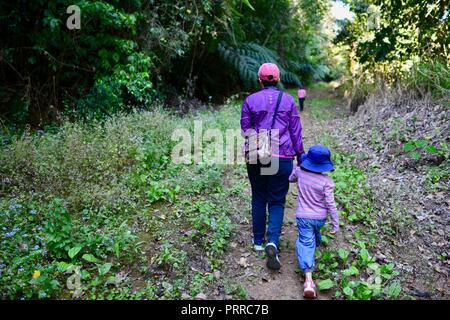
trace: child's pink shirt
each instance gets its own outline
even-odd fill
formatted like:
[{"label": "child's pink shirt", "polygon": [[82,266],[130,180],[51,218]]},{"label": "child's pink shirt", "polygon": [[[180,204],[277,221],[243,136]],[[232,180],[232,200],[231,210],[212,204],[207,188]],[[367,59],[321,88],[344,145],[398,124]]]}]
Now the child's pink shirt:
[{"label": "child's pink shirt", "polygon": [[305,98],[306,94],[306,90],[304,89],[299,89],[298,92],[298,97],[301,98]]},{"label": "child's pink shirt", "polygon": [[334,199],[333,193],[334,185],[332,178],[325,174],[320,174],[309,172],[301,169],[297,165],[289,177],[289,182],[297,182],[298,190],[298,205],[296,213],[296,216],[300,218],[315,219],[326,219],[328,214],[331,216],[331,221],[334,231],[339,231],[339,222],[338,213]]}]

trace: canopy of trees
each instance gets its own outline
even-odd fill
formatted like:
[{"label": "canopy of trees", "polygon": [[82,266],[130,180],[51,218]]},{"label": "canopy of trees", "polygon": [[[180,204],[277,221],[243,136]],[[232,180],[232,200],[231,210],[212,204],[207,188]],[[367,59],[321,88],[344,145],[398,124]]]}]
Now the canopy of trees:
[{"label": "canopy of trees", "polygon": [[[119,111],[126,111],[132,108],[147,108],[156,100],[166,101],[171,97],[181,95],[203,99],[219,99],[244,89],[254,89],[257,84],[255,75],[260,62],[273,61],[279,64],[283,72],[283,84],[295,85],[316,78],[326,78],[329,74],[324,48],[326,40],[321,31],[321,25],[329,10],[329,0],[276,1],[207,0],[183,1],[176,0],[160,1],[125,1],[111,0],[89,1],[68,1],[20,0],[0,2],[0,30],[2,39],[0,53],[0,95],[2,119],[17,124],[31,124],[39,127],[50,121],[57,121],[61,115],[89,118],[97,118]],[[65,25],[69,15],[67,8],[74,3],[81,9],[81,28],[71,30]]]},{"label": "canopy of trees", "polygon": [[[318,80],[328,80],[340,77],[345,71],[335,63],[338,55],[348,63],[348,69],[355,80],[358,75],[368,79],[377,76],[391,80],[409,74],[412,65],[432,63],[437,72],[425,72],[427,76],[440,74],[429,83],[440,90],[448,85],[449,15],[445,1],[417,0],[343,0],[356,15],[352,21],[339,21],[340,29],[335,36],[331,30],[330,0],[229,0],[157,1],[127,0],[19,1],[0,1],[0,120],[8,125],[42,127],[47,123],[58,122],[63,116],[78,119],[102,118],[116,112],[151,108],[156,100],[175,107],[183,98],[218,101],[235,93],[257,89],[256,72],[261,62],[276,62],[282,70],[282,86],[293,86]],[[80,8],[80,29],[69,29],[66,24],[70,14],[66,9],[73,4]]]},{"label": "canopy of trees", "polygon": [[379,77],[389,81],[410,76],[411,71],[427,64],[426,73],[430,68],[432,76],[447,83],[435,83],[437,90],[448,88],[448,66],[450,55],[449,12],[448,2],[443,0],[345,0],[355,14],[353,21],[340,21],[341,29],[335,39],[336,43],[348,45],[353,61],[359,64],[350,70],[354,73],[359,66],[359,73],[370,78]]}]

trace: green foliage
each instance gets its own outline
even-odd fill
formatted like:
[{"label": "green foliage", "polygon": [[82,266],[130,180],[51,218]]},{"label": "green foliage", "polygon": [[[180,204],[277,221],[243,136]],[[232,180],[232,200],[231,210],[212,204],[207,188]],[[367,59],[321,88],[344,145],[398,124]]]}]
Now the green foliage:
[{"label": "green foliage", "polygon": [[418,160],[422,157],[422,152],[425,152],[429,154],[433,154],[437,153],[437,148],[429,143],[427,140],[411,140],[403,146],[404,151],[409,153],[407,155],[413,159]]},{"label": "green foliage", "polygon": [[334,260],[335,254],[331,251],[325,251],[318,254],[319,263],[318,268],[321,274],[321,278],[334,277],[322,280],[318,282],[317,286],[320,291],[336,288],[335,296],[339,297],[343,296],[347,299],[365,300],[387,298],[397,298],[400,293],[400,284],[389,281],[399,273],[393,271],[394,264],[377,264],[370,255],[367,249],[361,248],[357,255],[349,255],[349,252],[341,248],[337,252],[342,261],[342,269],[338,269],[338,263]]},{"label": "green foliage", "polygon": [[150,78],[150,74],[149,70],[153,67],[151,60],[148,56],[142,53],[132,53],[128,58],[127,64],[123,65],[116,65],[113,70],[112,74],[97,79],[94,84],[89,93],[78,101],[76,109],[76,115],[81,118],[90,119],[101,119],[108,115],[112,115],[120,111],[130,111],[134,108],[138,107],[143,108],[148,108],[154,99],[155,92]]},{"label": "green foliage", "polygon": [[2,21],[8,30],[2,43],[3,58],[8,62],[2,65],[2,70],[8,72],[12,77],[0,79],[2,88],[8,88],[8,82],[14,85],[14,90],[4,90],[3,102],[15,105],[12,115],[8,109],[4,110],[7,118],[19,124],[29,123],[40,126],[49,121],[59,121],[63,113],[82,118],[99,118],[120,111],[129,110],[134,107],[148,107],[148,103],[154,100],[154,94],[150,70],[153,66],[151,54],[143,52],[137,38],[140,25],[144,20],[141,1],[123,3],[104,1],[77,1],[81,14],[81,30],[69,30],[66,26],[67,17],[66,8],[75,3],[65,1],[36,1],[23,4],[13,2],[1,4],[0,10],[9,14],[2,15]]},{"label": "green foliage", "polygon": [[353,155],[346,155],[338,153],[333,153],[333,161],[339,169],[330,174],[335,182],[335,189],[334,194],[337,201],[343,209],[342,214],[348,217],[349,221],[354,222],[360,221],[366,224],[370,224],[370,217],[373,210],[371,203],[370,192],[368,186],[364,183],[366,178],[364,172],[354,166],[344,166],[343,163],[351,163],[354,157]]},{"label": "green foliage", "polygon": [[[2,57],[0,85],[1,112],[9,128],[20,128],[27,124],[42,128],[48,123],[62,123],[65,116],[78,119],[102,119],[118,112],[129,112],[136,109],[151,109],[155,101],[167,100],[172,108],[186,97],[190,99],[197,97],[207,101],[213,99],[217,101],[243,89],[255,89],[256,65],[273,56],[282,69],[282,82],[292,85],[328,77],[332,72],[327,54],[330,40],[323,29],[330,8],[327,0],[315,1],[304,0],[298,5],[290,1],[216,1],[206,0],[198,2],[174,0],[164,1],[134,1],[122,2],[101,0],[91,1],[48,1],[38,0],[31,3],[4,2],[0,6],[2,24],[6,29],[1,45]],[[74,4],[81,8],[81,30],[70,30],[66,27],[67,7]],[[225,61],[232,69],[222,67]]]},{"label": "green foliage", "polygon": [[[71,299],[178,299],[191,281],[191,274],[184,272],[188,263],[198,263],[206,269],[201,271],[204,277],[197,276],[193,281],[194,291],[209,289],[211,276],[208,272],[222,265],[224,253],[228,245],[235,216],[242,216],[232,201],[243,196],[242,186],[223,186],[222,179],[231,172],[226,167],[206,163],[179,165],[172,162],[170,156],[173,144],[170,138],[173,128],[182,127],[193,130],[193,116],[175,117],[163,109],[158,109],[153,112],[146,112],[118,115],[103,122],[67,123],[54,133],[17,136],[0,152],[0,165],[2,169],[2,197],[0,201],[0,239],[2,246],[0,257],[0,298],[7,299]],[[238,124],[238,105],[228,105],[218,112],[203,111],[197,115],[207,127],[225,129]],[[136,280],[135,275],[124,276],[125,271],[130,269],[141,277],[153,279],[148,284]],[[69,289],[66,285],[79,276],[80,289]],[[237,287],[234,294],[244,297],[244,289]],[[245,170],[243,166],[236,170],[242,175]],[[152,277],[163,272],[165,277]],[[36,270],[41,274],[33,279]]]},{"label": "green foliage", "polygon": [[431,61],[428,61],[416,63],[411,67],[411,72],[406,75],[404,81],[407,87],[417,91],[424,96],[427,91],[437,98],[447,96],[450,91],[450,66],[448,62],[436,60]]},{"label": "green foliage", "polygon": [[[351,70],[352,76],[360,75],[365,82],[373,83],[377,78],[392,84],[401,79],[405,86],[416,90],[423,94],[428,91],[437,96],[448,95],[449,85],[448,81],[449,55],[448,49],[449,37],[449,15],[444,2],[409,0],[391,0],[387,1],[371,0],[351,0],[346,2],[355,14],[354,20],[341,22],[341,30],[335,39],[336,43],[346,44],[351,60]],[[356,68],[356,62],[359,63],[359,69]],[[353,85],[357,87],[357,80]]]},{"label": "green foliage", "polygon": [[254,3],[254,10],[249,8],[241,7],[241,13],[235,7],[231,11],[232,18],[227,29],[228,33],[218,47],[219,54],[224,62],[236,71],[247,89],[253,89],[257,87],[257,72],[260,65],[265,62],[277,63],[280,69],[282,85],[287,84],[296,86],[315,80],[325,79],[331,72],[326,55],[329,44],[323,28],[324,21],[329,13],[329,5],[327,1],[310,1],[304,0],[297,4],[289,1],[258,1]]},{"label": "green foliage", "polygon": [[209,201],[197,201],[191,210],[189,221],[196,232],[193,237],[199,241],[205,249],[210,261],[215,268],[219,265],[217,260],[228,246],[228,240],[232,227],[231,221],[227,215],[225,209],[220,207]]},{"label": "green foliage", "polygon": [[191,297],[195,297],[198,294],[204,291],[205,291],[210,284],[214,282],[214,277],[212,274],[208,273],[202,273],[196,272],[191,280],[191,284],[189,289],[189,293]]},{"label": "green foliage", "polygon": [[333,287],[333,281],[330,279],[320,281],[317,285],[317,288],[321,291],[329,289]]},{"label": "green foliage", "polygon": [[0,297],[3,299],[42,299],[49,298],[61,288],[61,282],[56,279],[54,266],[43,259],[46,253],[45,244],[45,233],[43,232],[42,215],[39,208],[33,205],[27,206],[19,203],[2,201],[0,204],[0,225],[1,227],[0,240],[2,244],[0,252]]},{"label": "green foliage", "polygon": [[450,164],[448,160],[440,165],[436,166],[428,167],[426,172],[425,181],[425,186],[426,190],[430,192],[439,191],[448,191],[449,188],[450,172],[448,169]]},{"label": "green foliage", "polygon": [[223,43],[221,43],[218,48],[219,53],[224,61],[237,71],[244,84],[247,89],[252,89],[258,86],[257,77],[258,70],[262,63],[270,62],[275,63],[280,67],[281,81],[281,85],[286,84],[292,84],[296,86],[301,85],[301,82],[294,72],[305,68],[294,62],[286,62],[287,67],[289,65],[297,67],[297,69],[293,69],[293,72],[284,68],[280,58],[277,53],[265,47],[252,43],[243,44],[236,48],[230,47]]},{"label": "green foliage", "polygon": [[61,201],[58,199],[49,205],[49,209],[47,222],[44,228],[44,231],[47,237],[46,242],[46,246],[50,253],[60,259],[65,258],[67,253],[71,259],[81,250],[81,247],[71,247],[75,244],[72,237],[72,224],[70,216],[67,210],[62,205]]},{"label": "green foliage", "polygon": [[224,281],[225,290],[226,294],[231,295],[232,295],[234,299],[238,298],[240,299],[244,299],[244,300],[248,299],[248,293],[246,289],[242,284],[243,283],[238,283],[230,281],[226,281],[225,283]]},{"label": "green foliage", "polygon": [[175,248],[173,245],[168,242],[164,242],[158,254],[155,258],[155,263],[159,266],[166,268],[173,268],[177,270],[182,269],[186,261],[187,256],[186,252]]}]

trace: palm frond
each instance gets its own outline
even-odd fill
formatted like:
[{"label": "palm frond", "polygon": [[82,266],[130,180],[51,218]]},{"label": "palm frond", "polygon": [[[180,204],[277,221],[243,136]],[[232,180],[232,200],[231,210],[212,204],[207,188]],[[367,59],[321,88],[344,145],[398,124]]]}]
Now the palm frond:
[{"label": "palm frond", "polygon": [[284,88],[284,84],[293,84],[297,86],[301,84],[301,82],[297,74],[301,68],[294,68],[297,66],[294,62],[281,64],[279,55],[275,51],[260,45],[253,43],[245,43],[235,47],[229,45],[225,43],[219,43],[218,50],[220,55],[224,62],[236,71],[239,75],[244,84],[245,87],[249,89],[257,87],[257,73],[260,66],[263,63],[269,62],[276,63],[280,69],[281,77],[280,85]]}]

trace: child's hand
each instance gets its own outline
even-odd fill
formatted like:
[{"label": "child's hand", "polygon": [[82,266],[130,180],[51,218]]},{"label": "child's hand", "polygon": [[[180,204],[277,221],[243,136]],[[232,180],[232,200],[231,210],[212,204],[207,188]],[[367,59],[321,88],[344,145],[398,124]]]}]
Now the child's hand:
[{"label": "child's hand", "polygon": [[337,235],[335,234],[339,231],[333,229],[333,231],[332,229],[329,233],[332,235]]},{"label": "child's hand", "polygon": [[331,231],[329,232],[331,236],[332,235],[336,235],[339,231],[339,227],[335,227],[337,226],[333,227]]}]

